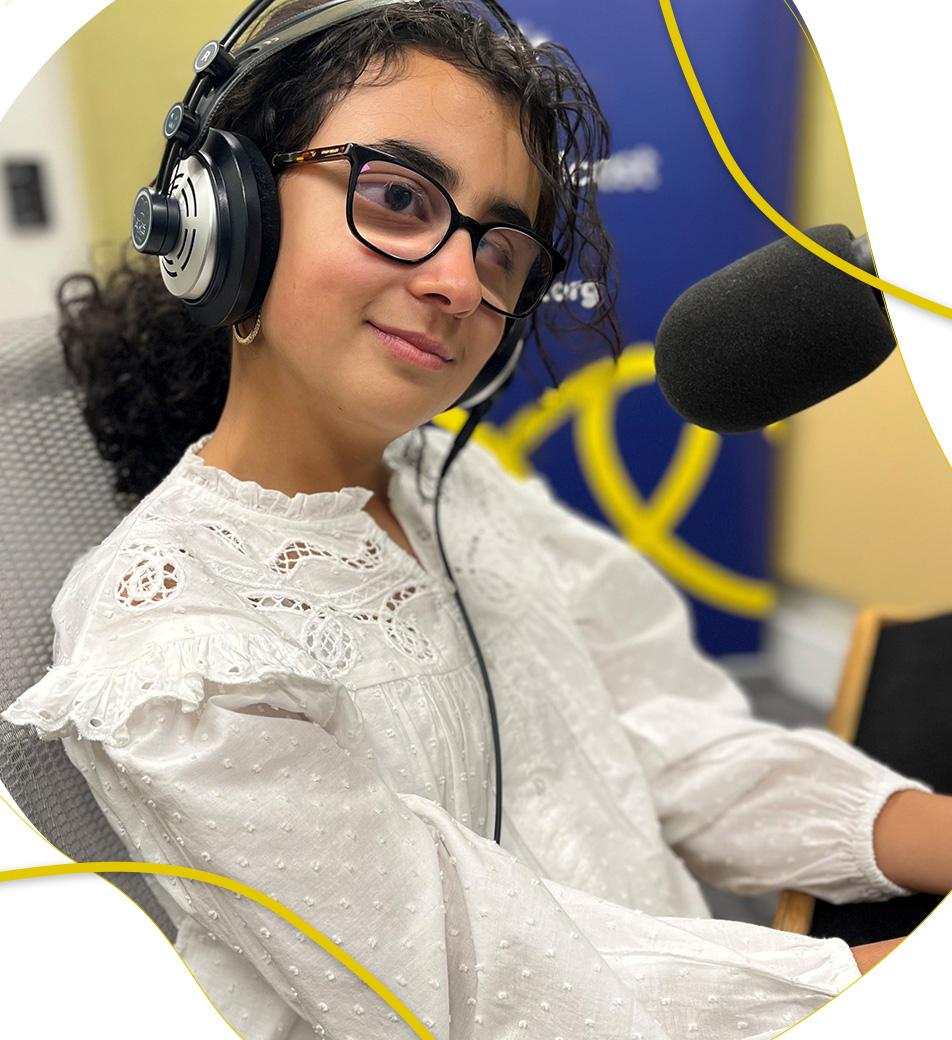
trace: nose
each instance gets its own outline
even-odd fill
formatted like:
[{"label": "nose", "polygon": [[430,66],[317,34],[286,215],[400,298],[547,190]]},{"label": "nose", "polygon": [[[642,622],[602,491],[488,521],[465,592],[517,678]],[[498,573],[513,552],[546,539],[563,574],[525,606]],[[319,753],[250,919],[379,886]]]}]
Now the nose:
[{"label": "nose", "polygon": [[411,268],[410,290],[420,297],[437,296],[444,302],[444,306],[454,314],[466,316],[478,308],[482,300],[483,290],[475,264],[471,235],[461,227],[446,241],[440,250],[426,261]]}]

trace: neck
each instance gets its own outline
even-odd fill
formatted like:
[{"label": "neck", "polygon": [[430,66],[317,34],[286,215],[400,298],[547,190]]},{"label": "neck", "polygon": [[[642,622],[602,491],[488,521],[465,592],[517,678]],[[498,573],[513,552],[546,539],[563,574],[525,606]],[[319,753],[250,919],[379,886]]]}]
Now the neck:
[{"label": "neck", "polygon": [[390,472],[382,458],[384,448],[395,438],[343,418],[324,402],[316,409],[310,392],[302,392],[302,385],[254,358],[249,350],[233,351],[229,390],[220,420],[199,454],[209,464],[225,470],[239,479],[250,480],[288,495],[334,491],[351,485],[366,488],[386,506]]}]

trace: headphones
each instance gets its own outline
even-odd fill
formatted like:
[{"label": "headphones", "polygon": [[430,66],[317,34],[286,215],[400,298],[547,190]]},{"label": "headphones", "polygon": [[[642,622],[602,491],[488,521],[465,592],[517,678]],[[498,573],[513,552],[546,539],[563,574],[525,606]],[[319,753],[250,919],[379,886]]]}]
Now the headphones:
[{"label": "headphones", "polygon": [[[174,104],[165,117],[163,132],[167,142],[156,181],[138,191],[132,212],[132,242],[138,252],[160,256],[161,276],[170,293],[182,301],[195,323],[209,328],[233,325],[260,311],[277,261],[281,222],[274,174],[257,145],[245,135],[217,128],[212,124],[225,99],[250,71],[299,40],[394,3],[418,3],[422,0],[329,0],[313,10],[300,13],[277,26],[273,34],[232,51],[233,44],[275,0],[259,0],[246,9],[220,41],[210,41],[201,48],[193,65],[196,75],[183,100]],[[467,409],[491,400],[510,383],[523,348],[527,318],[507,318],[503,338],[491,358],[452,407]],[[500,19],[513,33],[522,34],[503,11]]]},{"label": "headphones", "polygon": [[[393,3],[419,3],[423,0],[331,0],[280,23],[269,37],[232,50],[236,41],[275,0],[260,0],[250,5],[219,41],[210,41],[201,48],[194,62],[195,77],[183,100],[172,105],[162,126],[167,143],[156,179],[137,193],[132,212],[132,244],[141,253],[160,256],[162,279],[172,295],[183,301],[195,323],[208,328],[234,325],[260,310],[277,260],[281,224],[275,179],[270,166],[255,143],[245,135],[217,128],[212,124],[225,99],[246,74],[294,42]],[[494,746],[495,776],[494,840],[500,844],[502,813],[502,765],[496,708],[488,672],[474,631],[445,554],[439,523],[439,498],[446,472],[496,397],[510,383],[523,349],[527,318],[507,318],[502,341],[476,378],[452,407],[470,411],[442,465],[434,497],[434,522],[437,544],[476,656],[487,693]],[[493,0],[484,0],[507,31],[529,48],[529,43],[509,15]]]}]

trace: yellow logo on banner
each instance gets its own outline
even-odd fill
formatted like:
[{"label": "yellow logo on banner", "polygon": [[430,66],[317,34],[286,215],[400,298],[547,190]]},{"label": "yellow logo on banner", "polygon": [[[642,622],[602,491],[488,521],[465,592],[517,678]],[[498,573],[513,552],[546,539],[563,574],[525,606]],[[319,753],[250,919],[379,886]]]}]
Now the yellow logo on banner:
[{"label": "yellow logo on banner", "polygon": [[[563,381],[559,389],[546,390],[540,398],[518,410],[500,426],[482,422],[472,438],[494,453],[502,465],[517,478],[532,474],[529,456],[557,429],[571,420],[578,462],[591,493],[606,518],[629,543],[655,561],[679,585],[700,600],[727,612],[754,618],[766,616],[775,604],[776,592],[770,583],[735,572],[694,549],[673,531],[703,491],[719,452],[721,439],[716,433],[686,423],[666,472],[646,501],[628,472],[615,438],[615,416],[619,398],[633,389],[655,381],[653,345],[638,342],[626,348],[616,364],[612,358],[601,359],[583,367]],[[434,423],[455,433],[462,427],[467,413],[456,408],[435,418]],[[777,431],[768,427],[768,437]]]}]

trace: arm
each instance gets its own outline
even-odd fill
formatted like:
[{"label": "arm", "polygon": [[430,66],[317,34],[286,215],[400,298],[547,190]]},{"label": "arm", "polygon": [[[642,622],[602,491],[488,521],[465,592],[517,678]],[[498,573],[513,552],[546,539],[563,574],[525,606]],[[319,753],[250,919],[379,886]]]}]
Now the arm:
[{"label": "arm", "polygon": [[943,895],[952,890],[952,796],[909,790],[896,792],[889,798],[877,819],[874,834],[875,856],[884,874],[896,884],[912,890]]},{"label": "arm", "polygon": [[744,694],[724,671],[700,653],[692,637],[688,610],[682,596],[649,562],[616,535],[554,500],[541,482],[535,482],[527,497],[541,541],[558,563],[564,579],[564,595],[612,700],[614,720],[624,728],[650,785],[665,838],[696,875],[714,885],[744,894],[794,887],[835,903],[884,899],[907,893],[881,870],[872,847],[874,823],[886,800],[898,790],[928,788],[883,766],[824,730],[792,730],[753,718]]},{"label": "arm", "polygon": [[888,940],[863,945],[852,948],[852,953],[861,974],[865,974],[884,957],[893,950],[903,941],[903,938]]},{"label": "arm", "polygon": [[[539,879],[493,842],[479,838],[429,800],[393,791],[363,756],[352,753],[317,723],[250,706],[248,687],[208,697],[199,711],[186,713],[157,701],[146,704],[129,724],[131,741],[123,747],[99,746],[98,775],[111,765],[135,801],[117,813],[144,854],[226,875],[252,885],[303,916],[398,995],[440,1040],[468,1036],[471,1030],[506,1031],[522,1018],[541,1016],[540,1002],[547,1002],[546,1026],[569,1037],[583,1033],[583,1018],[592,1018],[594,1033],[626,1038],[634,1020],[651,1040],[665,1037],[649,1016],[636,1010],[632,994],[581,935]],[[158,879],[199,926],[233,948],[238,946],[277,994],[311,1025],[358,1040],[398,1035],[395,1013],[343,965],[267,909],[213,886],[163,877]]]}]

